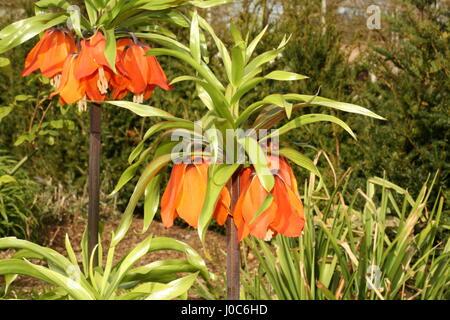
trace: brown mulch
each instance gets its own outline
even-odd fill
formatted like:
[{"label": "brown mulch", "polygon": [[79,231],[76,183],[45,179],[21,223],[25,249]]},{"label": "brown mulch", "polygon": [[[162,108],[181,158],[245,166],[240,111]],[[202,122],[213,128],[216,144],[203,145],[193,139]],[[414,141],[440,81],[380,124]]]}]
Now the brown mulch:
[{"label": "brown mulch", "polygon": [[[176,226],[167,229],[158,221],[153,221],[151,226],[145,234],[140,234],[144,220],[137,218],[133,218],[132,224],[126,236],[119,244],[115,252],[115,260],[118,261],[131,250],[136,245],[147,237],[151,235],[155,237],[168,237],[179,240],[188,244],[196,250],[205,260],[209,271],[215,273],[218,277],[218,281],[223,282],[223,277],[219,276],[224,273],[226,242],[226,236],[208,230],[206,247],[212,259],[208,260],[206,256],[196,229]],[[82,235],[87,223],[86,219],[75,216],[73,220],[67,223],[58,225],[47,225],[44,235],[43,245],[47,246],[67,256],[65,248],[65,235],[67,233],[79,261],[81,261],[81,251],[80,244]],[[13,298],[16,292],[20,293],[22,299],[24,295],[26,299],[28,293],[37,293],[42,292],[47,286],[43,282],[24,276],[19,276],[17,280],[13,283],[11,293]],[[158,260],[184,258],[184,254],[174,251],[165,250],[151,253],[142,258],[136,266],[144,265]],[[114,215],[104,221],[103,240],[102,238],[104,260],[106,260],[106,256],[110,239],[111,231],[115,231],[120,221],[120,216]],[[5,251],[0,251],[0,259],[11,257],[16,250],[7,250]],[[0,287],[4,282],[1,276],[0,277]]]}]

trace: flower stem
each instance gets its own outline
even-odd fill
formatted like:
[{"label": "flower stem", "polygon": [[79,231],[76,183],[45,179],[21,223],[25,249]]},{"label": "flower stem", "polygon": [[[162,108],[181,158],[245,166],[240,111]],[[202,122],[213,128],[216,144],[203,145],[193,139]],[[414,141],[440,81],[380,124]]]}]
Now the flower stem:
[{"label": "flower stem", "polygon": [[[240,296],[240,250],[238,238],[238,231],[234,221],[233,217],[229,216],[226,223],[227,231],[227,259],[226,263],[227,269],[227,300],[239,300]],[[230,181],[228,186],[231,194],[231,211],[233,212],[239,197],[240,190],[239,189],[239,175],[234,175]]]},{"label": "flower stem", "polygon": [[[98,244],[99,222],[99,208],[100,186],[100,162],[101,140],[101,108],[99,104],[90,103],[90,139],[89,162],[88,193],[89,191],[88,220],[88,247],[89,257],[91,257],[93,251]],[[97,262],[97,250],[93,260],[96,265]]]}]

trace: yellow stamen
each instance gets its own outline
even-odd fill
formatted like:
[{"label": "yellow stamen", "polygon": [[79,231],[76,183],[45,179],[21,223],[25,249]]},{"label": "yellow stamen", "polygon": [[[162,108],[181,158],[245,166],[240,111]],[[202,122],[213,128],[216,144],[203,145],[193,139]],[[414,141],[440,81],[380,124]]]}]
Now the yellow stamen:
[{"label": "yellow stamen", "polygon": [[134,95],[133,98],[133,102],[135,103],[139,103],[139,104],[143,103],[144,99],[144,95],[142,94],[138,94],[140,95]]},{"label": "yellow stamen", "polygon": [[56,75],[52,78],[50,79],[50,83],[56,90],[59,87],[60,83],[62,77],[61,74],[58,74]]},{"label": "yellow stamen", "polygon": [[87,111],[87,107],[86,94],[80,101],[79,99],[77,106],[78,104],[78,110],[80,113],[83,112]]},{"label": "yellow stamen", "polygon": [[106,94],[108,89],[108,82],[105,76],[104,70],[102,66],[98,69],[99,75],[99,79],[97,82],[97,86],[101,94]]},{"label": "yellow stamen", "polygon": [[267,230],[264,240],[265,241],[270,241],[272,238],[274,234],[274,232],[273,231],[269,229],[270,230]]}]

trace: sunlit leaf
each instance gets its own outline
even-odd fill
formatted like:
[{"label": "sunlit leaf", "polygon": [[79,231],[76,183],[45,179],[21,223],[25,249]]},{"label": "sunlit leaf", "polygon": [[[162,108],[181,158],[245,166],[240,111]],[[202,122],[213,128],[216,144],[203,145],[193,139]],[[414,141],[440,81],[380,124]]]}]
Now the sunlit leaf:
[{"label": "sunlit leaf", "polygon": [[264,76],[264,78],[273,80],[284,81],[291,81],[300,80],[308,78],[307,76],[302,75],[295,73],[284,71],[274,71]]}]

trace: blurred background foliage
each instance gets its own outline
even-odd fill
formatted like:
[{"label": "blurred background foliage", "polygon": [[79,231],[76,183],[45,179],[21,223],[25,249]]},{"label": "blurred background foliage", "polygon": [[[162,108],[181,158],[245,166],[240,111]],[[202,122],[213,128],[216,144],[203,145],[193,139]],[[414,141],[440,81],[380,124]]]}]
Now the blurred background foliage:
[{"label": "blurred background foliage", "polygon": [[[434,198],[441,187],[445,201],[443,219],[448,219],[450,204],[450,150],[449,146],[450,128],[449,88],[450,84],[449,7],[447,1],[380,1],[236,0],[234,4],[224,6],[201,12],[225,42],[230,43],[230,21],[254,37],[265,25],[269,25],[268,35],[257,50],[263,51],[276,47],[286,33],[292,36],[286,50],[271,67],[301,73],[311,78],[282,88],[275,88],[273,83],[263,82],[254,90],[255,99],[276,90],[314,94],[320,91],[321,96],[362,105],[385,117],[387,121],[380,121],[360,116],[339,114],[355,131],[358,137],[356,142],[339,128],[330,124],[305,127],[303,132],[296,131],[288,138],[298,149],[312,157],[320,150],[324,150],[332,166],[321,160],[319,164],[328,185],[333,185],[350,167],[353,172],[348,188],[353,191],[364,187],[369,177],[382,176],[416,195],[427,178],[439,171]],[[87,113],[79,113],[75,106],[61,107],[46,99],[51,89],[45,80],[36,75],[25,78],[20,76],[26,54],[35,43],[36,39],[3,55],[0,59],[0,148],[16,161],[33,154],[17,173],[30,180],[29,196],[33,205],[25,205],[26,211],[36,208],[50,218],[61,220],[63,215],[85,212],[89,118]],[[127,165],[127,158],[153,120],[141,119],[130,112],[106,105],[103,110],[102,179],[102,212],[122,212],[134,186],[130,182],[117,197],[107,197]],[[165,109],[178,116],[194,120],[199,118],[203,111],[196,100],[195,88],[190,82],[181,82],[170,92],[156,91],[150,104]],[[20,18],[31,15],[33,1],[0,1],[0,28]],[[193,71],[173,58],[161,57],[160,62],[170,79]],[[366,25],[368,7],[376,3],[381,9],[381,29],[369,30]],[[169,26],[180,41],[187,42],[189,34],[188,30]],[[217,52],[210,51],[210,65],[218,64]],[[14,234],[30,237],[24,224]],[[62,199],[66,210],[56,210],[53,205]],[[9,231],[0,223],[0,236]],[[299,179],[307,178],[306,172],[298,171]]]}]

